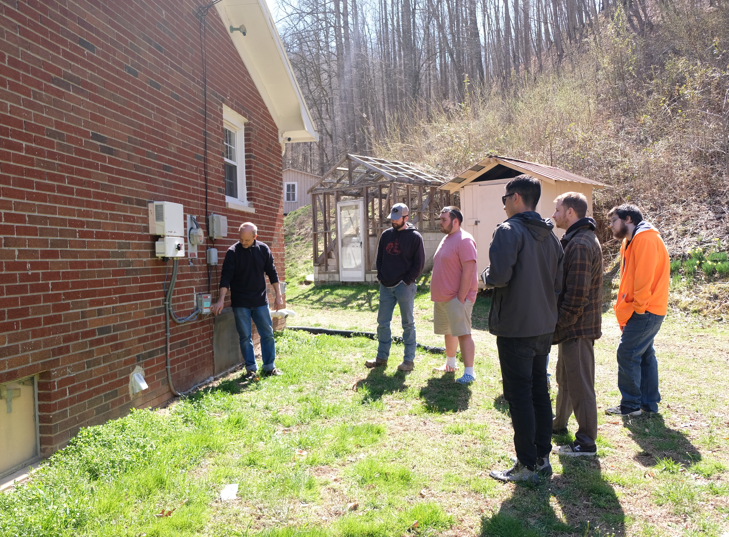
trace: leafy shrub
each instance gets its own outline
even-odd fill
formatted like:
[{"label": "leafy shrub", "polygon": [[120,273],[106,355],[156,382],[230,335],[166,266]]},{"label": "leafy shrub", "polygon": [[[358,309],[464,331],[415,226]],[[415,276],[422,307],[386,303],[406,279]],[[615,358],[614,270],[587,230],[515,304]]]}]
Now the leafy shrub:
[{"label": "leafy shrub", "polygon": [[688,253],[690,257],[691,260],[696,260],[697,262],[701,262],[705,260],[706,259],[702,248],[698,247],[697,248],[689,251]]},{"label": "leafy shrub", "polygon": [[689,275],[693,275],[696,272],[699,262],[697,259],[691,258],[684,262],[684,270],[685,274]]},{"label": "leafy shrub", "polygon": [[709,254],[707,258],[709,261],[718,262],[724,262],[729,261],[729,257],[727,253],[725,252],[716,252]]},{"label": "leafy shrub", "polygon": [[717,263],[715,267],[718,274],[725,277],[729,275],[729,262],[725,261],[726,262]]},{"label": "leafy shrub", "polygon": [[701,267],[704,274],[708,276],[712,276],[716,270],[716,264],[710,261],[705,261],[707,262],[702,263]]},{"label": "leafy shrub", "polygon": [[677,272],[680,268],[682,263],[680,259],[676,259],[670,262],[670,272],[673,273]]}]

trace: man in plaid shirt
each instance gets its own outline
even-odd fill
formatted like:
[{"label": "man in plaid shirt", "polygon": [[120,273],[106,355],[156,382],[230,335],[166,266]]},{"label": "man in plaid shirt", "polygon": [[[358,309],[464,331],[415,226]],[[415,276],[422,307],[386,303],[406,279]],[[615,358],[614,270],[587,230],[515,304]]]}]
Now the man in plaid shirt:
[{"label": "man in plaid shirt", "polygon": [[561,240],[564,251],[563,285],[558,300],[558,319],[552,343],[558,344],[558,360],[556,370],[557,382],[559,386],[556,404],[556,415],[553,421],[553,434],[567,434],[567,425],[570,415],[574,412],[578,427],[573,444],[554,447],[554,453],[567,456],[596,456],[597,410],[594,383],[594,341],[601,336],[603,266],[601,246],[594,232],[596,225],[592,218],[586,217],[587,201],[584,195],[576,192],[568,192],[556,198],[556,209],[552,218],[558,228],[567,230]]}]

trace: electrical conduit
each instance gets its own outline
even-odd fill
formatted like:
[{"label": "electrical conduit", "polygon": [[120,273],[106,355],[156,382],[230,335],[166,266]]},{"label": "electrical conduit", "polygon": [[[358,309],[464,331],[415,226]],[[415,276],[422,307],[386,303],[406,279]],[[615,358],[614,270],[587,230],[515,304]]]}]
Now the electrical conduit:
[{"label": "electrical conduit", "polygon": [[167,378],[170,390],[175,396],[179,396],[184,395],[175,389],[172,381],[170,359],[170,340],[171,336],[170,327],[170,317],[179,324],[195,320],[200,312],[199,308],[195,307],[194,311],[186,317],[180,318],[176,315],[172,309],[172,297],[176,280],[178,268],[178,258],[173,259],[173,272],[171,278],[170,285],[165,294],[165,333],[166,339],[165,344],[166,368]]}]

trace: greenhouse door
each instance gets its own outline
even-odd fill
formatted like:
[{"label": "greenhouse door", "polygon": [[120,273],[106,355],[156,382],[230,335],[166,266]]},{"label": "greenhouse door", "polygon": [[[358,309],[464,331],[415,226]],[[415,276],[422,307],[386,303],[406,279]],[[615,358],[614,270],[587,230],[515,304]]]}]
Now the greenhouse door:
[{"label": "greenhouse door", "polygon": [[366,234],[364,215],[364,203],[362,199],[352,201],[345,201],[337,203],[339,253],[339,268],[341,281],[364,281],[365,277],[364,254],[364,238]]}]

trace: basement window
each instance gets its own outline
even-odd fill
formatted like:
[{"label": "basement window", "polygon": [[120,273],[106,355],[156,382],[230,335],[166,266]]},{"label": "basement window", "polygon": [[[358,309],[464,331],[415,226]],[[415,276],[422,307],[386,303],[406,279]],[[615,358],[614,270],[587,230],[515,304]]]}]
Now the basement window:
[{"label": "basement window", "polygon": [[249,203],[247,197],[245,166],[245,156],[244,135],[246,119],[228,107],[223,106],[223,150],[225,194],[227,208],[250,212],[254,212],[253,208]]}]

